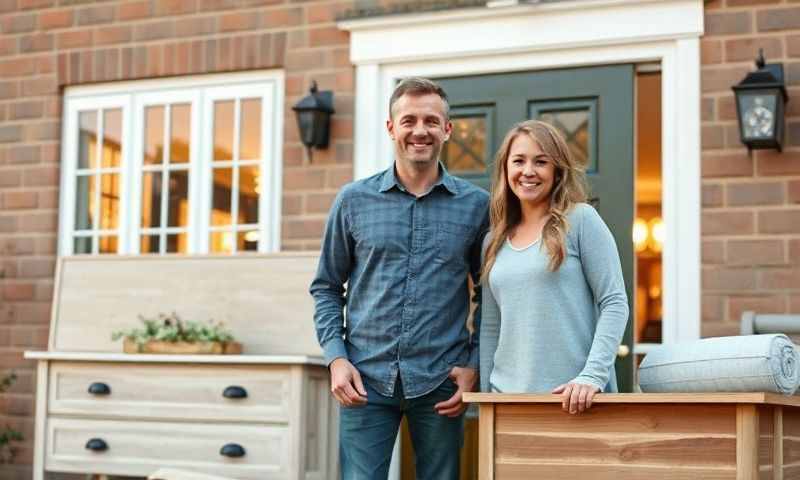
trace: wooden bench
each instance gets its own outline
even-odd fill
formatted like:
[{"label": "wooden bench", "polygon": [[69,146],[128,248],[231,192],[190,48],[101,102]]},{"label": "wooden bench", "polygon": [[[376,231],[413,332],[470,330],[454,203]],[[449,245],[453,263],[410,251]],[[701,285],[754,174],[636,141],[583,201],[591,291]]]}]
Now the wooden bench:
[{"label": "wooden bench", "polygon": [[[61,259],[57,271],[48,352],[26,352],[26,358],[38,360],[34,468],[34,479],[43,480],[44,471],[119,475],[146,476],[161,468],[175,468],[235,479],[265,479],[320,480],[336,477],[336,408],[329,395],[328,374],[313,330],[313,302],[307,290],[316,267],[317,255],[302,253],[253,256],[213,256],[69,257]],[[139,325],[138,314],[150,317],[175,311],[184,319],[223,321],[245,348],[242,355],[159,355],[122,353],[121,341],[111,341],[111,332]]]}]

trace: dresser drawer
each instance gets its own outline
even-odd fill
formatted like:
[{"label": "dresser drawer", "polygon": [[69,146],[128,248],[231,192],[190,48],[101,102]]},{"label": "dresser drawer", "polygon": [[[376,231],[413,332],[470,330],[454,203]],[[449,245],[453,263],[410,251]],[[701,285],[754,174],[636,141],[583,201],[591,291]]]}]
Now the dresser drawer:
[{"label": "dresser drawer", "polygon": [[177,365],[166,364],[136,365],[117,363],[107,364],[54,362],[50,371],[49,414],[85,415],[127,418],[205,420],[287,423],[289,419],[289,398],[299,392],[291,392],[290,371],[284,367],[255,366]]},{"label": "dresser drawer", "polygon": [[[115,475],[146,476],[163,467],[178,468],[240,479],[278,479],[287,478],[289,471],[290,448],[289,429],[285,426],[256,426],[236,424],[199,425],[183,423],[167,423],[49,418],[47,427],[45,467],[48,471],[69,472],[86,472],[89,464],[92,472]],[[243,454],[242,456],[226,456],[220,453],[224,446],[228,455]]]}]

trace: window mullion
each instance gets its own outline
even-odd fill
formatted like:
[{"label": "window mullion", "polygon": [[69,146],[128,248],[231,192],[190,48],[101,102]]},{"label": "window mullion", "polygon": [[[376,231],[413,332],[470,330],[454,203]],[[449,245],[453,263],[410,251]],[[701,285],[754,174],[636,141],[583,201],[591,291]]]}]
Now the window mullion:
[{"label": "window mullion", "polygon": [[168,165],[169,153],[169,142],[170,128],[169,124],[170,112],[170,105],[166,104],[164,110],[164,126],[163,131],[161,168],[162,176],[161,180],[162,184],[161,193],[159,244],[159,253],[162,254],[166,253],[166,228],[168,224],[167,219],[168,207],[169,163]]},{"label": "window mullion", "polygon": [[101,193],[101,178],[102,148],[104,132],[103,117],[103,109],[97,109],[97,132],[95,148],[96,152],[95,163],[93,170],[93,180],[95,188],[94,195],[94,203],[92,228],[93,232],[92,241],[92,254],[99,254],[99,239],[98,232],[101,226],[101,218],[100,220],[102,198]]}]

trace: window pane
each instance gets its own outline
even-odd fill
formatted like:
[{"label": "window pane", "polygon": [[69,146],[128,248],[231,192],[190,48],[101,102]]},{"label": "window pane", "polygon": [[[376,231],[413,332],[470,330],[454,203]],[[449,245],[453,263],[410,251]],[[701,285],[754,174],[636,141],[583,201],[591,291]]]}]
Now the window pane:
[{"label": "window pane", "polygon": [[575,160],[587,167],[587,170],[592,171],[595,169],[596,165],[589,165],[589,148],[590,134],[589,130],[590,110],[587,108],[584,109],[542,112],[539,119],[554,126],[562,133]]},{"label": "window pane", "polygon": [[119,174],[103,174],[101,177],[101,207],[100,216],[101,224],[99,228],[111,230],[116,229],[118,225],[119,205]]},{"label": "window pane", "polygon": [[75,230],[86,230],[93,229],[94,195],[95,188],[94,181],[95,176],[91,175],[81,175],[77,177],[76,196],[75,225]]},{"label": "window pane", "polygon": [[456,118],[452,118],[453,129],[449,140],[445,145],[442,156],[443,162],[450,173],[483,173],[486,168],[485,154],[486,150],[487,124],[485,115]]},{"label": "window pane", "polygon": [[161,226],[161,204],[162,176],[162,172],[145,172],[143,176],[142,187],[142,221],[141,226],[144,228]]},{"label": "window pane", "polygon": [[145,109],[145,143],[144,164],[161,164],[163,160],[164,118],[164,106],[152,106]]},{"label": "window pane", "polygon": [[103,125],[103,152],[102,167],[117,167],[121,164],[122,141],[122,116],[121,109],[113,109],[103,111],[104,120]]},{"label": "window pane", "polygon": [[171,234],[167,235],[167,240],[166,253],[188,253],[188,241],[187,234],[183,233],[179,234]]},{"label": "window pane", "polygon": [[229,253],[233,251],[233,241],[234,237],[232,232],[212,232],[210,235],[210,244],[209,251],[213,253]]},{"label": "window pane", "polygon": [[242,251],[257,251],[258,247],[258,241],[259,237],[258,232],[254,230],[254,231],[243,232],[239,232],[237,236],[237,250]]},{"label": "window pane", "polygon": [[188,212],[189,208],[188,201],[188,171],[182,170],[169,172],[168,183],[169,181],[168,226],[173,227],[188,225]]},{"label": "window pane", "polygon": [[239,173],[239,201],[238,212],[239,224],[253,224],[258,223],[259,185],[259,169],[256,165],[249,167],[241,167]]},{"label": "window pane", "polygon": [[97,129],[97,112],[92,111],[80,112],[79,117],[79,140],[78,169],[96,168],[96,151]]},{"label": "window pane", "polygon": [[241,118],[240,129],[241,133],[240,154],[240,159],[256,159],[260,158],[261,140],[261,99],[247,99],[241,101]]},{"label": "window pane", "polygon": [[140,252],[142,253],[159,253],[160,237],[159,235],[141,235]]},{"label": "window pane", "polygon": [[232,225],[231,197],[232,185],[232,168],[215,168],[213,171],[212,206],[211,217],[211,226]]},{"label": "window pane", "polygon": [[191,146],[190,141],[191,106],[188,104],[177,104],[171,106],[171,130],[170,153],[170,163],[189,163]]},{"label": "window pane", "polygon": [[92,253],[92,237],[74,237],[74,254],[88,254]]},{"label": "window pane", "polygon": [[99,237],[99,253],[118,253],[118,247],[117,236],[113,235],[114,236],[103,236]]},{"label": "window pane", "polygon": [[233,160],[233,139],[234,117],[234,101],[219,101],[214,103],[214,160]]}]

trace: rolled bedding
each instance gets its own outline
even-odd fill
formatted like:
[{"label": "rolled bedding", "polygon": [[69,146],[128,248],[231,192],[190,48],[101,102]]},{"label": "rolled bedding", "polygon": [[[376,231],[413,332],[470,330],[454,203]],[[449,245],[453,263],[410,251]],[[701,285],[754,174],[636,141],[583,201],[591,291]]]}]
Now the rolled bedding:
[{"label": "rolled bedding", "polygon": [[639,382],[642,392],[771,392],[789,395],[794,394],[800,384],[800,368],[797,348],[787,336],[782,334],[769,334],[710,338],[694,341],[660,346],[646,355],[639,367]]}]

